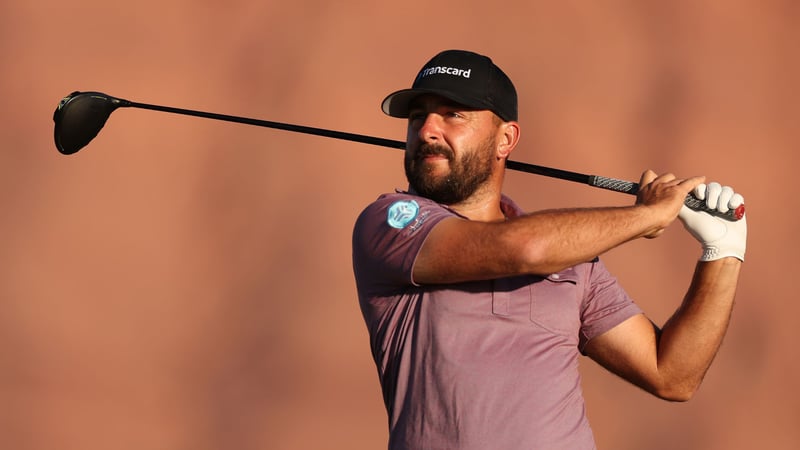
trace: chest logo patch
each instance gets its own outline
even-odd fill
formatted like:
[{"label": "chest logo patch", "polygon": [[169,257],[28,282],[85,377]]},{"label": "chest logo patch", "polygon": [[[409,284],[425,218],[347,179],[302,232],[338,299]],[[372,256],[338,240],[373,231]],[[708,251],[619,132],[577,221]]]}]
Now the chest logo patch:
[{"label": "chest logo patch", "polygon": [[415,219],[419,213],[419,204],[413,200],[401,200],[394,203],[389,207],[387,215],[387,222],[389,226],[398,229],[402,229],[405,227]]}]

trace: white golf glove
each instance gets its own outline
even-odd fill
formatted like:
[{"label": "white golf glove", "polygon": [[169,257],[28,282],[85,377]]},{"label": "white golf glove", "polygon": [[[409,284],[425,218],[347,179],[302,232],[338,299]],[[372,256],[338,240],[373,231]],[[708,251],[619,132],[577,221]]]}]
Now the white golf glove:
[{"label": "white golf glove", "polygon": [[[685,227],[701,244],[703,251],[699,261],[711,261],[731,256],[743,261],[746,248],[746,238],[747,232],[746,215],[737,221],[730,221],[699,211],[693,210],[684,205],[679,213],[679,217]],[[743,197],[728,186],[722,186],[718,183],[712,182],[707,185],[702,183],[696,187],[693,193],[698,199],[703,200],[708,208],[724,213],[736,208],[744,203]]]}]

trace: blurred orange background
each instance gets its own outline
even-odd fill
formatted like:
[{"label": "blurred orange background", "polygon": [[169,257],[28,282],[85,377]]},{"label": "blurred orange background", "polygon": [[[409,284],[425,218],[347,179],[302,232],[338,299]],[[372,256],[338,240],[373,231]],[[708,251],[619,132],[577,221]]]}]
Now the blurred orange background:
[{"label": "blurred orange background", "polygon": [[[569,170],[634,180],[647,168],[684,176],[702,174],[733,186],[747,198],[749,234],[747,257],[730,332],[698,395],[685,405],[659,401],[609,375],[587,359],[582,365],[588,411],[600,449],[800,449],[800,399],[795,389],[800,370],[794,332],[799,307],[788,279],[797,273],[798,204],[794,191],[800,113],[799,6],[793,1],[490,2],[221,1],[43,2],[4,2],[0,8],[0,55],[4,104],[0,116],[0,448],[20,450],[163,449],[385,449],[386,417],[350,270],[350,236],[355,216],[377,195],[405,185],[400,151],[312,136],[136,109],[117,110],[89,147],[67,158],[54,148],[52,113],[60,99],[74,90],[97,91],[132,100],[299,124],[403,140],[405,122],[383,116],[378,104],[389,91],[409,86],[419,67],[440,49],[459,48],[486,53],[512,77],[519,91],[523,137],[512,159]],[[604,255],[605,262],[655,321],[662,324],[679,303],[699,254],[699,247],[677,222],[660,239],[634,242]],[[505,191],[526,209],[627,204],[632,197],[512,171]]]}]

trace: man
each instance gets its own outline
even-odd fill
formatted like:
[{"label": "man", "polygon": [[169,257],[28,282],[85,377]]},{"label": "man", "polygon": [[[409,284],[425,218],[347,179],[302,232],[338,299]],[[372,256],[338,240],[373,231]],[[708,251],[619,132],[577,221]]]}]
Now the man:
[{"label": "man", "polygon": [[[704,177],[680,179],[670,174],[643,173],[635,205],[621,207],[552,210],[526,214],[501,192],[505,162],[520,139],[516,91],[510,79],[488,58],[471,52],[448,50],[437,55],[421,69],[412,87],[390,94],[381,105],[385,114],[409,120],[405,166],[409,191],[383,195],[361,212],[353,231],[353,264],[361,308],[368,330],[389,419],[389,449],[590,449],[595,447],[580,388],[578,355],[585,354],[609,370],[662,399],[687,401],[699,386],[721,342],[729,321],[746,238],[746,219],[730,222],[682,205],[690,191],[720,213],[743,204],[742,196],[716,183],[703,184]],[[662,329],[651,323],[605,268],[598,255],[633,239],[658,237],[678,216],[704,249],[684,300]]]}]

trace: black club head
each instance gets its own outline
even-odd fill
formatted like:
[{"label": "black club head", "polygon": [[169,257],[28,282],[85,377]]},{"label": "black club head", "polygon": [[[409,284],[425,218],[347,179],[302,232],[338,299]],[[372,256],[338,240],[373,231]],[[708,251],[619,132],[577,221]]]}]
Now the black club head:
[{"label": "black club head", "polygon": [[98,92],[80,92],[76,91],[61,100],[54,113],[53,118],[55,123],[54,136],[55,144],[59,152],[66,155],[72,154],[78,151],[88,144],[99,132],[105,124],[111,113],[117,108],[123,105],[124,101]]}]

